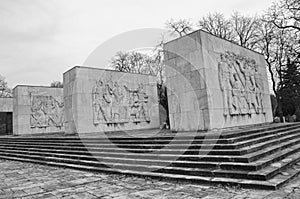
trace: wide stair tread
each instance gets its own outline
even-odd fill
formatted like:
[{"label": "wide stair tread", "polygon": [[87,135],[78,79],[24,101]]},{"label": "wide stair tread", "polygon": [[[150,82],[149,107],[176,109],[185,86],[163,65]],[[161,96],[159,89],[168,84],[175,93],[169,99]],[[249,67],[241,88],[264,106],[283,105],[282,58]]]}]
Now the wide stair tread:
[{"label": "wide stair tread", "polygon": [[243,187],[271,189],[276,189],[300,173],[300,123],[293,124],[261,126],[257,128],[251,127],[240,128],[233,131],[228,130],[222,133],[195,135],[183,134],[175,137],[170,134],[153,138],[114,137],[110,138],[87,138],[71,137],[60,139],[60,137],[8,138],[0,138],[0,158],[22,161],[87,170],[150,176],[158,178],[166,178],[176,180],[185,180],[203,183],[210,183],[239,185]]},{"label": "wide stair tread", "polygon": [[[117,147],[111,148],[112,149],[103,148],[100,146],[92,148],[84,145],[74,148],[77,150],[83,150],[87,148],[92,151],[113,152],[123,153],[130,152],[137,152],[143,153],[152,152],[156,152],[158,151],[165,154],[171,153],[172,154],[176,153],[177,154],[181,152],[182,153],[186,151],[186,154],[197,154],[201,151],[200,156],[202,152],[203,154],[220,155],[238,155],[250,153],[258,151],[259,149],[263,149],[264,147],[285,142],[299,137],[300,135],[300,134],[291,134],[293,135],[288,135],[279,139],[275,140],[272,140],[247,147],[241,148],[238,150],[217,150],[213,149],[207,150],[201,146],[197,149],[182,149],[177,147],[173,148],[169,146],[163,149],[153,149],[151,150],[147,149],[143,149],[127,148],[125,149]],[[46,148],[51,149],[50,147],[31,144],[17,143],[18,144],[12,143],[0,143],[0,147],[7,147],[11,148],[9,146],[13,147],[40,148]],[[59,145],[55,145],[51,148],[54,149],[68,149],[67,147]]]},{"label": "wide stair tread", "polygon": [[247,188],[272,189],[271,190],[278,189],[282,185],[298,175],[300,172],[300,168],[290,168],[286,170],[284,175],[280,174],[276,175],[272,179],[264,181],[258,180],[250,180],[240,179],[221,177],[210,177],[196,176],[177,174],[161,173],[145,171],[139,171],[120,169],[108,167],[109,168],[94,166],[90,166],[61,162],[54,162],[50,160],[48,161],[41,161],[34,159],[29,158],[25,156],[21,157],[14,157],[4,156],[0,154],[0,158],[11,160],[21,161],[28,162],[44,164],[52,166],[58,166],[68,168],[78,169],[82,170],[106,172],[119,173],[132,175],[143,176],[148,176],[157,178],[161,178],[175,180],[183,180],[192,181],[198,183],[216,184],[237,185]]},{"label": "wide stair tread", "polygon": [[[244,148],[249,145],[253,146],[253,143],[257,144],[271,140],[275,138],[278,138],[290,135],[291,134],[295,134],[300,130],[300,129],[295,129],[269,136],[260,138],[255,138],[255,140],[251,140],[243,141],[238,143],[230,144],[214,144],[214,142],[210,140],[205,140],[204,144],[197,144],[197,142],[190,140],[163,141],[165,143],[144,144],[140,144],[144,150],[152,150],[159,149],[163,147],[168,143],[168,147],[175,146],[186,148],[188,146],[192,146],[189,148],[198,148],[203,150],[207,149],[220,150],[221,155],[226,153],[231,154],[234,149]],[[131,143],[125,144],[120,144],[112,143],[108,141],[105,143],[99,143],[95,142],[94,144],[79,141],[75,143],[53,141],[49,140],[48,143],[36,141],[34,142],[29,142],[26,140],[16,141],[18,140],[9,140],[8,142],[0,141],[0,143],[10,144],[14,145],[21,144],[29,145],[33,143],[38,145],[51,146],[56,146],[65,145],[70,146],[79,147],[83,144],[88,147],[99,147],[100,144],[103,149],[103,147],[110,148],[114,148],[117,146],[123,148],[127,148],[131,149],[139,148],[138,144]],[[145,146],[149,146],[151,148],[145,148]],[[225,151],[228,150],[228,152]],[[219,152],[214,152],[217,153]]]}]

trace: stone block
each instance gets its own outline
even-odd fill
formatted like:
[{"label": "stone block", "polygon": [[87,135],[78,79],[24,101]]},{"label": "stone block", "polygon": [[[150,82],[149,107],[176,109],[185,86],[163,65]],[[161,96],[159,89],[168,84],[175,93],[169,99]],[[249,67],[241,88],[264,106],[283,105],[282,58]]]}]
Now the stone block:
[{"label": "stone block", "polygon": [[[177,53],[177,56],[167,59],[167,63],[173,66],[173,71],[169,70],[171,75],[167,79],[167,86],[170,91],[168,95],[170,98],[169,103],[174,103],[169,105],[169,111],[172,118],[171,128],[174,130],[187,130],[199,128],[194,122],[189,122],[192,109],[196,111],[200,110],[203,120],[203,125],[201,129],[210,129],[270,122],[272,122],[271,111],[269,84],[267,80],[267,74],[265,62],[262,55],[228,41],[219,38],[200,30],[189,35],[190,38],[186,37],[180,38],[170,42],[165,46],[168,51]],[[260,111],[260,95],[265,112]],[[175,96],[179,100],[179,104],[175,103]],[[190,93],[196,93],[196,99]],[[181,124],[178,124],[179,120]]]},{"label": "stone block", "polygon": [[63,92],[62,88],[45,87],[37,86],[16,86],[13,90],[14,95],[13,106],[13,133],[17,135],[28,134],[53,133],[51,132],[64,132],[64,111]]},{"label": "stone block", "polygon": [[[66,118],[68,126],[66,130],[66,134],[78,133],[80,134],[87,133],[140,129],[155,128],[159,128],[159,114],[157,88],[155,76],[144,75],[132,73],[126,73],[109,70],[104,70],[96,68],[82,67],[75,67],[64,74],[70,73],[77,74],[74,83],[73,90],[70,94],[70,87],[66,87],[64,90],[65,99],[68,104],[66,107]],[[66,82],[67,86],[70,83]]]}]

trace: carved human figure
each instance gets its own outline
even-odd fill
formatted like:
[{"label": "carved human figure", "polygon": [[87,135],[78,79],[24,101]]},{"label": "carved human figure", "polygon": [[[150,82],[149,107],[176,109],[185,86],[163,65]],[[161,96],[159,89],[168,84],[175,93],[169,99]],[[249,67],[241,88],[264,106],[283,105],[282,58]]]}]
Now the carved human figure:
[{"label": "carved human figure", "polygon": [[231,95],[230,75],[230,66],[228,63],[228,59],[227,55],[223,54],[221,54],[221,60],[218,65],[218,74],[220,87],[222,92],[223,100],[223,106],[224,112],[222,113],[226,116],[228,115],[229,111],[229,104],[233,103],[232,102]]},{"label": "carved human figure", "polygon": [[43,99],[44,107],[44,111],[46,115],[46,124],[47,122],[49,126],[53,126],[57,123],[55,123],[54,114],[54,100],[49,96],[45,96]]},{"label": "carved human figure", "polygon": [[134,122],[150,121],[149,113],[147,106],[148,100],[148,96],[144,90],[142,83],[136,89],[128,88],[127,84],[121,85],[116,81],[109,80],[105,81],[98,80],[96,84],[92,91],[92,95],[94,118],[94,124],[96,125],[100,123],[103,123],[108,125],[113,124],[126,123],[131,121]]},{"label": "carved human figure", "polygon": [[54,97],[50,96],[32,96],[31,94],[31,108],[30,125],[33,129],[34,127],[45,128],[51,126],[58,127],[62,127],[64,123],[63,112],[64,105],[56,100]]},{"label": "carved human figure", "polygon": [[106,89],[103,81],[101,80],[97,80],[96,83],[95,87],[93,89],[92,93],[93,105],[94,123],[95,124],[97,124],[108,121],[107,107],[107,103],[105,98],[106,94]]},{"label": "carved human figure", "polygon": [[240,113],[240,102],[241,92],[240,88],[241,88],[238,74],[237,73],[237,66],[235,66],[235,63],[232,55],[228,54],[226,54],[227,59],[227,63],[229,76],[229,96],[228,94],[229,114],[232,115],[236,115]]},{"label": "carved human figure", "polygon": [[140,119],[142,116],[143,121],[150,121],[149,111],[148,108],[147,103],[148,105],[148,96],[144,90],[144,88],[143,84],[139,84],[138,91],[139,98],[140,102],[140,115],[139,113]]},{"label": "carved human figure", "polygon": [[[56,99],[51,96],[49,96],[47,108],[49,125],[59,127],[63,126],[63,104],[60,104]],[[51,125],[50,124],[51,122]]]},{"label": "carved human figure", "polygon": [[30,122],[30,126],[34,128],[35,127],[47,127],[48,125],[46,121],[47,121],[47,118],[44,107],[44,103],[42,99],[42,96],[31,96],[31,109]]},{"label": "carved human figure", "polygon": [[[227,116],[229,109],[229,115],[249,114],[256,113],[260,113],[264,112],[263,108],[262,97],[263,86],[257,70],[257,66],[255,61],[242,56],[237,55],[231,52],[227,52],[221,55],[221,60],[218,64],[219,80],[220,86],[223,96],[224,115]],[[226,92],[227,87],[229,92]]]},{"label": "carved human figure", "polygon": [[241,87],[242,89],[241,83],[238,78],[237,73],[233,73],[231,80],[232,90],[232,105],[230,111],[231,115],[237,115],[241,113],[241,101],[240,101],[242,96],[241,95]]},{"label": "carved human figure", "polygon": [[259,76],[258,69],[256,65],[253,65],[253,74],[252,78],[255,83],[256,87],[255,85],[254,95],[254,99],[257,105],[257,113],[263,113],[265,112],[263,107],[262,96],[263,88],[262,81]]},{"label": "carved human figure", "polygon": [[138,120],[140,117],[140,103],[138,93],[135,91],[133,91],[131,97],[129,105],[130,107],[130,116],[133,120],[134,121],[138,121]]},{"label": "carved human figure", "polygon": [[242,94],[244,97],[246,101],[241,105],[244,105],[247,110],[241,112],[251,114],[251,112],[253,101],[253,97],[254,85],[252,81],[251,82],[251,78],[253,71],[250,65],[249,64],[247,59],[243,58],[241,59],[236,61],[238,64],[239,68],[243,75],[244,81],[244,88],[242,92]]},{"label": "carved human figure", "polygon": [[256,91],[259,90],[259,87],[257,83],[255,78],[256,64],[254,60],[250,60],[248,64],[249,68],[251,69],[250,72],[250,79],[251,87],[249,87],[249,96],[250,106],[251,110],[254,110],[254,113],[259,113],[259,109],[260,109],[259,105],[256,99]]},{"label": "carved human figure", "polygon": [[122,107],[121,105],[123,101],[124,95],[117,81],[116,80],[113,84],[111,95],[112,103],[111,101],[112,107],[111,111],[112,115],[112,120],[116,123],[121,122],[122,116]]}]

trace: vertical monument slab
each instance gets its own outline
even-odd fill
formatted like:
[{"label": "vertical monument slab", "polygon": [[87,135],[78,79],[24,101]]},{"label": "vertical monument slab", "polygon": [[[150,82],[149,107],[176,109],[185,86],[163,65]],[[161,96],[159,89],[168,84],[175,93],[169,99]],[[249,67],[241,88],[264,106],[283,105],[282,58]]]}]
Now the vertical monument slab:
[{"label": "vertical monument slab", "polygon": [[154,76],[120,72],[95,68],[83,67],[77,66],[64,73],[64,99],[66,107],[65,114],[67,124],[66,133],[71,134],[76,133],[80,134],[85,133],[95,133],[113,131],[159,128],[159,122],[158,99],[157,92],[156,77]]},{"label": "vertical monument slab", "polygon": [[257,53],[228,41],[219,38],[203,31],[199,30],[181,38],[169,42],[165,44],[165,59],[167,79],[169,111],[171,129],[176,131],[201,130],[254,124],[272,122],[272,114],[268,82],[265,61],[263,55]]},{"label": "vertical monument slab", "polygon": [[25,86],[16,86],[13,90],[14,99],[13,106],[13,130],[15,135],[48,133],[64,132],[64,111],[63,92],[63,88],[58,88],[38,86]]}]

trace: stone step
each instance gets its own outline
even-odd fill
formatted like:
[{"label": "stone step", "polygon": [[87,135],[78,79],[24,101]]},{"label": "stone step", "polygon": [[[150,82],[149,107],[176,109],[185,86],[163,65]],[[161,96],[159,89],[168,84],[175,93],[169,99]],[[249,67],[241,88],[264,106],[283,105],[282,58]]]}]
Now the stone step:
[{"label": "stone step", "polygon": [[[38,142],[42,142],[46,141],[47,142],[52,140],[58,142],[82,142],[82,141],[94,143],[95,142],[100,143],[104,142],[109,142],[114,141],[123,143],[134,142],[139,142],[143,143],[152,142],[166,142],[175,138],[179,141],[182,140],[190,140],[192,137],[195,140],[201,140],[206,139],[212,137],[216,137],[214,133],[197,133],[196,136],[194,131],[192,136],[188,135],[185,135],[189,132],[179,133],[180,135],[175,136],[175,132],[173,136],[161,136],[145,138],[131,137],[127,135],[127,137],[107,137],[103,138],[91,137],[76,137],[74,136],[68,137],[18,137],[0,138],[0,142],[3,141],[7,142],[8,141],[15,141]],[[263,136],[261,135],[273,134],[277,132],[282,132],[282,130],[287,130],[296,128],[300,128],[300,122],[295,124],[283,125],[261,129],[251,130],[236,133],[222,134],[217,136],[217,139],[225,141],[225,139],[233,142],[251,139],[253,131],[256,135],[252,138]],[[243,140],[228,139],[238,137],[238,138]]]},{"label": "stone step", "polygon": [[[109,148],[104,148],[100,145],[97,147],[92,148],[85,146],[76,146],[76,150],[67,152],[70,153],[83,153],[88,147],[89,150],[106,152],[112,152],[125,153],[129,152],[138,153],[149,153],[158,151],[164,154],[186,154],[184,155],[199,154],[222,155],[243,155],[261,150],[269,146],[270,146],[298,138],[300,137],[300,133],[296,131],[289,135],[289,134],[282,137],[282,135],[277,135],[278,139],[271,140],[263,143],[261,143],[247,147],[241,148],[237,150],[221,150],[212,148],[208,149],[202,146],[197,149],[193,148],[186,149],[182,149],[175,145],[175,147],[166,147],[162,149],[147,149],[129,148],[125,148],[127,149],[117,147]],[[10,149],[18,147],[35,148],[59,149],[70,150],[71,148],[64,146],[54,146],[50,147],[46,146],[41,146],[32,144],[8,143],[6,144],[0,143],[0,148],[5,149],[5,148]]]},{"label": "stone step", "polygon": [[[87,154],[87,151],[99,152],[114,153],[118,153],[122,154],[127,153],[133,153],[137,154],[152,153],[158,152],[164,154],[176,154],[195,155],[199,154],[199,149],[180,149],[167,147],[159,150],[160,149],[138,149],[132,148],[134,149],[120,148],[117,147],[113,148],[101,148],[101,146],[97,147],[84,147],[86,146],[79,147],[74,148],[76,147],[71,148],[62,146],[55,147],[57,146],[50,147],[46,146],[45,147],[38,145],[30,144],[32,145],[25,145],[19,144],[15,145],[9,144],[0,144],[0,150],[3,149],[3,150],[8,149],[14,149],[35,150],[39,150],[47,151],[52,150],[56,151],[58,150],[62,151],[66,151],[71,154]],[[240,154],[240,152],[235,150],[230,150],[222,151],[220,150],[214,151],[214,149],[212,149],[212,151],[207,150],[203,150],[203,151],[207,151],[208,154],[219,155],[221,154],[238,155]],[[215,152],[217,153],[209,153],[211,152]],[[219,154],[218,151],[220,152]]]},{"label": "stone step", "polygon": [[178,174],[187,175],[191,175],[207,177],[221,177],[242,179],[261,180],[269,180],[277,174],[283,171],[294,164],[299,163],[300,152],[292,156],[277,163],[281,165],[280,167],[276,166],[276,165],[268,167],[262,170],[254,172],[238,171],[234,171],[208,168],[204,169],[183,167],[176,167],[162,164],[158,165],[148,165],[140,164],[134,163],[136,164],[117,163],[113,162],[91,161],[77,160],[64,158],[46,157],[47,160],[75,164],[93,166],[98,166],[103,167],[103,165],[113,168],[121,168],[125,170],[144,171],[149,170],[161,173]]},{"label": "stone step", "polygon": [[[232,171],[224,170],[217,168],[208,168],[204,169],[194,168],[190,168],[188,164],[186,164],[186,167],[182,167],[170,166],[169,163],[164,162],[160,162],[160,164],[156,164],[150,160],[147,163],[149,164],[142,164],[135,162],[130,163],[125,161],[123,163],[118,161],[110,162],[105,159],[101,159],[101,161],[95,160],[81,160],[73,158],[63,157],[53,157],[45,153],[37,153],[32,156],[39,157],[40,160],[44,160],[43,159],[62,162],[69,163],[92,166],[104,166],[102,165],[113,167],[117,165],[124,169],[139,170],[143,171],[148,169],[154,170],[158,170],[163,173],[170,173],[190,175],[204,176],[223,177],[227,177],[244,179],[265,180],[269,179],[281,171],[294,164],[298,162],[300,156],[300,152],[298,152],[286,158],[259,171],[252,172],[244,171]],[[10,155],[12,153],[6,153]],[[30,152],[29,155],[33,155]]]},{"label": "stone step", "polygon": [[264,181],[258,180],[248,180],[231,178],[217,177],[207,177],[186,175],[163,173],[152,172],[146,171],[141,171],[127,170],[115,168],[108,167],[90,166],[75,164],[60,162],[54,162],[49,160],[47,161],[41,161],[37,160],[33,157],[24,155],[16,157],[12,156],[4,156],[0,154],[0,158],[11,160],[29,162],[49,165],[52,166],[57,166],[76,169],[101,172],[119,173],[133,175],[142,176],[146,176],[165,179],[185,181],[197,183],[214,184],[219,184],[239,186],[247,188],[269,189],[273,190],[277,189],[287,182],[294,178],[295,176],[299,175],[300,171],[300,167],[295,167],[289,168],[280,174],[276,175],[272,179]]},{"label": "stone step", "polygon": [[225,139],[228,139],[236,137],[240,137],[254,134],[258,135],[264,132],[268,131],[285,129],[291,127],[296,126],[294,127],[299,127],[300,123],[300,122],[296,122],[298,123],[294,123],[276,124],[266,124],[265,126],[259,127],[255,127],[256,125],[253,126],[252,124],[249,128],[250,129],[240,129],[232,133],[226,132],[222,133],[222,135],[221,137]]},{"label": "stone step", "polygon": [[268,137],[272,137],[272,135],[285,132],[288,131],[292,131],[296,129],[300,130],[300,126],[299,124],[297,125],[289,125],[291,126],[281,128],[273,129],[265,131],[257,132],[254,134],[247,134],[242,136],[238,136],[233,138],[224,138],[222,139],[227,139],[229,143],[234,143],[251,140],[256,140],[256,138]]},{"label": "stone step", "polygon": [[[185,167],[208,168],[215,169],[219,168],[227,170],[225,169],[233,170],[231,169],[237,170],[256,171],[265,167],[271,164],[297,152],[300,150],[300,145],[295,145],[297,146],[280,151],[275,154],[271,156],[266,157],[255,162],[249,163],[239,163],[235,162],[229,163],[223,162],[214,162],[192,161],[182,161],[176,160],[176,156],[163,160],[159,158],[155,159],[147,159],[144,157],[139,158],[117,157],[99,157],[102,161],[116,163],[138,164],[136,163],[150,165],[152,164],[161,165],[161,164],[166,165],[171,164],[177,167]],[[46,150],[40,149],[36,151],[44,155],[51,156],[55,155],[55,157],[59,157],[63,156],[65,158],[78,158],[86,160],[91,160],[95,159],[89,156],[91,155],[89,154],[85,156],[79,154],[81,153],[76,153],[72,155],[69,151],[59,150],[48,151]],[[21,149],[16,149],[13,151],[8,151],[11,153],[15,153],[21,150],[21,153],[25,151],[29,151],[33,149],[27,148],[23,148]]]},{"label": "stone step", "polygon": [[282,143],[288,141],[299,138],[300,136],[300,130],[294,130],[287,133],[281,133],[276,135],[276,137],[271,137],[273,138],[268,139],[264,142],[260,142],[253,144],[252,145],[240,148],[238,147],[239,154],[242,155],[252,153],[263,149],[267,147]]},{"label": "stone step", "polygon": [[107,138],[84,137],[82,138],[74,136],[68,137],[26,137],[0,138],[0,158],[26,161],[57,166],[95,171],[100,171],[156,177],[185,180],[203,183],[217,183],[239,185],[243,187],[254,187],[268,189],[275,189],[299,174],[300,146],[300,123],[281,125],[277,124],[255,127],[254,126],[237,128],[233,130],[227,129],[220,134],[220,130],[212,134],[196,132],[189,132],[181,134],[170,134],[149,138],[119,137],[121,134]]},{"label": "stone step", "polygon": [[[271,140],[277,138],[286,136],[292,134],[299,133],[300,129],[292,130],[276,134],[269,136],[246,141],[232,144],[214,144],[215,141],[210,140],[206,140],[204,144],[198,144],[191,140],[180,140],[172,141],[171,143],[167,142],[168,146],[174,148],[181,148],[185,149],[189,146],[190,149],[204,150],[207,149],[211,150],[212,149],[218,149],[223,151],[215,152],[212,153],[216,154],[234,154],[239,155],[258,150],[265,146],[261,145],[259,149],[259,147],[254,147],[246,149],[241,149],[240,153],[236,152],[232,152],[232,149],[236,149]],[[82,143],[78,142],[74,143],[64,142],[57,142],[47,141],[50,143],[40,142],[32,142],[22,141],[16,142],[8,141],[10,142],[1,141],[0,144],[3,144],[1,143],[16,145],[20,143],[30,145],[31,143],[38,144],[45,146],[51,145],[55,146],[66,145],[76,147],[83,147]],[[137,149],[151,150],[158,149],[165,147],[165,145],[161,143],[157,144],[141,144],[131,143],[129,144],[118,144],[118,147],[132,149],[136,148]],[[108,148],[116,148],[116,144],[109,142],[107,143],[96,143],[94,144],[86,143],[83,144],[87,147],[97,147],[101,146],[101,148],[107,147]],[[269,141],[269,145],[273,144]]]},{"label": "stone step", "polygon": [[[293,140],[286,142],[270,147],[266,150],[260,151],[242,156],[213,155],[203,154],[203,151],[200,151],[199,155],[184,155],[175,151],[171,154],[166,154],[162,152],[150,153],[151,154],[130,153],[126,152],[122,153],[117,152],[97,151],[90,151],[94,157],[98,158],[109,157],[120,158],[143,159],[147,159],[152,160],[159,159],[170,160],[176,159],[180,156],[179,160],[197,161],[228,162],[242,162],[246,163],[255,161],[270,154],[280,152],[280,151],[296,145],[298,146],[300,142],[300,138],[296,140]],[[47,155],[59,156],[68,157],[75,157],[83,159],[91,159],[90,154],[86,152],[79,151],[73,152],[66,150],[44,150],[40,149],[20,148],[16,148],[8,149],[4,147],[0,151],[16,152],[21,153],[27,153],[28,151],[32,153],[37,153],[41,152]],[[58,154],[57,152],[61,152]]]},{"label": "stone step", "polygon": [[[171,154],[175,153],[176,154],[193,155],[203,154],[216,155],[229,155],[238,156],[256,152],[265,148],[265,147],[272,146],[295,139],[300,137],[300,133],[295,131],[288,134],[281,133],[275,136],[278,138],[270,141],[258,144],[247,147],[241,148],[238,150],[216,150],[213,148],[208,149],[202,146],[195,149],[194,145],[189,149],[185,149],[180,145],[169,145],[161,150],[155,149],[148,150],[140,149],[133,149],[129,148],[123,149],[118,146],[112,145],[112,148],[104,148],[100,145],[94,148],[103,151],[101,152],[105,151],[109,153],[118,152],[118,153],[131,152],[139,153],[152,152],[158,151],[164,154]],[[66,146],[56,146],[56,143],[54,143],[54,146],[49,147],[48,145],[42,146],[26,143],[2,143],[0,146],[3,147],[18,147],[18,146],[22,147],[26,146],[32,148],[36,147],[45,148],[52,149],[50,148],[59,149],[71,149],[70,145]],[[90,147],[82,145],[83,146],[76,146],[75,149],[76,151],[80,150],[84,151],[85,148]]]}]

